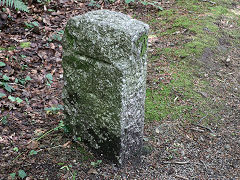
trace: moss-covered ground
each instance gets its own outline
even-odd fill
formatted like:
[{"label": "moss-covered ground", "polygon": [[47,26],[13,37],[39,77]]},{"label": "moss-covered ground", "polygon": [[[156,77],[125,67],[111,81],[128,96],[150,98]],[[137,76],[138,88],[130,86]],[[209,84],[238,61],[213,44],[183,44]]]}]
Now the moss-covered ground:
[{"label": "moss-covered ground", "polygon": [[[150,45],[154,50],[149,55],[149,63],[151,64],[149,76],[155,80],[151,80],[154,85],[157,81],[157,87],[150,84],[147,90],[146,105],[146,121],[163,120],[179,120],[183,122],[194,122],[207,115],[211,121],[218,119],[217,113],[221,106],[213,107],[213,100],[210,95],[214,90],[210,88],[209,81],[201,77],[204,73],[200,71],[201,63],[195,60],[201,58],[204,50],[208,48],[213,49],[221,45],[219,41],[223,34],[233,37],[234,41],[232,43],[236,44],[239,43],[239,29],[233,29],[224,31],[218,22],[224,17],[228,23],[238,27],[240,20],[240,15],[228,8],[232,5],[230,1],[220,1],[212,2],[193,0],[183,1],[185,0],[178,0],[174,6],[166,10],[160,12],[154,17],[149,18],[148,23],[152,26],[152,31],[150,37]],[[159,69],[163,69],[161,73],[170,75],[170,81],[165,83],[153,76],[152,72]],[[154,42],[157,38],[159,40]]]}]

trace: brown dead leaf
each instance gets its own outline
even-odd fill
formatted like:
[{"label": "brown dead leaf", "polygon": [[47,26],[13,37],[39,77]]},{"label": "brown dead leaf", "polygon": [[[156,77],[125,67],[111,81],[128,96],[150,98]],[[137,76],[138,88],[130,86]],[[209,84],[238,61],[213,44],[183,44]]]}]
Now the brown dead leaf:
[{"label": "brown dead leaf", "polygon": [[88,172],[88,174],[95,174],[95,175],[99,173],[94,169],[92,167]]},{"label": "brown dead leaf", "polygon": [[39,145],[40,144],[36,141],[31,141],[30,144],[28,144],[27,148],[30,149],[37,149]]},{"label": "brown dead leaf", "polygon": [[45,131],[44,129],[36,129],[34,132],[35,135],[38,136],[42,135]]},{"label": "brown dead leaf", "polygon": [[61,146],[64,148],[69,148],[72,142],[70,141],[67,142]]},{"label": "brown dead leaf", "polygon": [[37,55],[38,53],[38,56],[42,59],[47,59],[48,55],[47,57],[47,52],[44,50],[38,50]]},{"label": "brown dead leaf", "polygon": [[1,97],[4,98],[6,97],[6,92],[3,88],[0,88],[0,93],[5,94],[5,96]]},{"label": "brown dead leaf", "polygon": [[32,69],[31,72],[33,74],[37,74],[37,70],[36,69]]},{"label": "brown dead leaf", "polygon": [[51,43],[49,44],[51,49],[55,49],[55,47],[54,43]]},{"label": "brown dead leaf", "polygon": [[47,18],[43,18],[43,23],[44,23],[49,26],[51,26],[51,24],[50,19],[46,17]]}]

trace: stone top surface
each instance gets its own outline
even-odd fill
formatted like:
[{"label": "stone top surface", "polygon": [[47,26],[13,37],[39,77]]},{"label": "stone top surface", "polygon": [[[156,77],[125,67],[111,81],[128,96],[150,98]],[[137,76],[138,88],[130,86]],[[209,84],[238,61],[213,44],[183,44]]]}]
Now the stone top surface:
[{"label": "stone top surface", "polygon": [[[147,34],[149,29],[148,25],[142,22],[132,18],[124,14],[118,12],[106,10],[100,10],[96,11],[92,11],[85,14],[79,16],[73,17],[68,21],[63,38],[64,43],[63,44],[67,50],[65,53],[67,56],[67,51],[70,53],[75,52],[80,55],[81,55],[100,61],[116,65],[117,66],[121,64],[121,67],[125,63],[129,64],[132,58],[139,56],[141,49],[142,44],[138,41],[142,36]],[[127,58],[130,61],[126,62]]]},{"label": "stone top surface", "polygon": [[72,18],[76,23],[77,27],[80,23],[82,23],[86,22],[90,24],[94,24],[98,26],[107,26],[112,29],[123,32],[131,36],[134,36],[139,33],[146,31],[146,29],[150,29],[148,25],[142,22],[132,18],[131,17],[119,12],[112,11],[106,10],[98,10],[96,11],[91,11],[83,15],[77,16]]}]

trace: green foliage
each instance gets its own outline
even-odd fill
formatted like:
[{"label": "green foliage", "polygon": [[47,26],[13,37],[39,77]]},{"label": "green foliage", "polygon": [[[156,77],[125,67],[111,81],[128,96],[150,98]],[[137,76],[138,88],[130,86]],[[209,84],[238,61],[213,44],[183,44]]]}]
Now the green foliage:
[{"label": "green foliage", "polygon": [[139,47],[139,45],[143,46],[141,48],[141,55],[139,56],[143,56],[145,53],[147,49],[147,46],[148,36],[145,34],[141,36],[137,43]]},{"label": "green foliage", "polygon": [[27,175],[24,170],[20,170],[19,169],[18,174],[21,179],[24,179]]},{"label": "green foliage", "polygon": [[9,94],[8,98],[10,101],[19,103],[20,104],[22,102],[24,101],[22,99],[18,97],[14,97],[10,95]]},{"label": "green foliage", "polygon": [[95,162],[91,162],[91,164],[94,168],[95,167],[99,166],[102,162],[102,160],[98,160]]},{"label": "green foliage", "polygon": [[125,0],[125,3],[130,4],[128,3],[135,2],[135,0],[134,0]]},{"label": "green foliage", "polygon": [[[11,86],[9,80],[10,82],[10,77],[9,77],[5,74],[0,73],[0,87],[2,86],[4,89],[10,93],[11,93],[16,90]],[[32,80],[30,76],[27,76],[23,79],[21,79],[15,78],[14,83],[21,83],[23,85],[28,81]],[[16,97],[9,95],[8,98],[11,102],[15,102],[19,104],[23,102],[23,101],[20,97]],[[0,93],[0,98],[5,98],[7,95],[4,93]],[[6,66],[6,64],[2,62],[0,62],[0,68]]]},{"label": "green foliage", "polygon": [[0,67],[3,67],[7,65],[3,62],[0,62]]},{"label": "green foliage", "polygon": [[11,93],[13,91],[15,91],[15,89],[6,82],[4,82],[0,80],[0,86],[3,86],[5,90],[6,90]]},{"label": "green foliage", "polygon": [[8,114],[7,116],[3,116],[1,119],[1,121],[3,125],[7,125],[8,123]]},{"label": "green foliage", "polygon": [[61,170],[66,169],[69,173],[70,171],[71,177],[72,175],[72,180],[76,180],[76,175],[77,175],[76,171],[72,171],[71,168],[74,166],[70,165],[72,164],[66,165],[63,164],[65,163],[57,163],[60,165],[64,165],[60,168]]},{"label": "green foliage", "polygon": [[13,7],[17,10],[28,12],[29,12],[28,7],[20,0],[0,0],[0,4],[3,6],[5,5],[11,8]]},{"label": "green foliage", "polygon": [[[152,1],[154,2],[143,1],[139,1],[144,5],[151,5],[157,8],[162,11],[164,9],[162,7],[158,5],[158,2]],[[135,0],[133,0],[133,1],[134,1]]]},{"label": "green foliage", "polygon": [[50,86],[51,86],[51,85],[53,82],[53,78],[51,73],[50,73],[46,75],[47,81],[47,85]]},{"label": "green foliage", "polygon": [[91,0],[89,4],[87,5],[91,7],[96,7],[100,8],[101,7],[98,3],[93,0]]},{"label": "green foliage", "polygon": [[[161,10],[163,10],[163,8],[157,4],[159,3],[155,1],[150,2],[145,0],[143,1],[140,0],[139,2],[144,5],[146,6],[149,5],[153,6],[158,9]],[[91,0],[88,5],[89,6],[91,6],[99,8],[101,7],[96,1],[92,0]],[[139,1],[135,0],[125,0],[125,3],[128,4],[132,3],[136,3]],[[111,3],[112,3],[116,1],[117,0],[107,0]]]},{"label": "green foliage", "polygon": [[15,179],[16,175],[16,173],[11,173],[10,175],[11,179]]},{"label": "green foliage", "polygon": [[6,94],[2,93],[0,93],[0,98],[2,98],[6,96]]},{"label": "green foliage", "polygon": [[53,106],[48,108],[44,108],[44,110],[45,110],[47,114],[56,114],[61,110],[63,110],[63,106],[61,105],[56,105],[58,106]]},{"label": "green foliage", "polygon": [[61,120],[58,125],[58,126],[53,129],[56,131],[60,129],[64,129],[65,127],[65,126],[62,120]]},{"label": "green foliage", "polygon": [[27,29],[31,29],[35,27],[38,27],[39,26],[38,22],[34,21],[29,23],[28,22],[24,22],[25,25]]},{"label": "green foliage", "polygon": [[38,152],[34,150],[31,150],[29,153],[29,155],[36,155]]},{"label": "green foliage", "polygon": [[62,36],[64,32],[65,31],[61,30],[59,31],[58,31],[51,36],[51,37],[47,40],[51,42],[55,40],[56,41],[61,41],[62,40]]},{"label": "green foliage", "polygon": [[21,79],[15,78],[15,83],[21,83],[23,86],[27,81],[31,81],[32,80],[30,76],[26,76],[26,78],[25,79]]},{"label": "green foliage", "polygon": [[18,152],[19,151],[18,147],[14,147],[13,150],[13,151]]},{"label": "green foliage", "polygon": [[50,0],[37,0],[38,3],[47,5],[48,4],[52,1]]},{"label": "green foliage", "polygon": [[26,48],[30,47],[31,43],[29,42],[21,42],[20,45],[21,48]]},{"label": "green foliage", "polygon": [[3,75],[2,79],[3,77],[3,80],[8,81],[9,81],[9,77],[7,75]]}]

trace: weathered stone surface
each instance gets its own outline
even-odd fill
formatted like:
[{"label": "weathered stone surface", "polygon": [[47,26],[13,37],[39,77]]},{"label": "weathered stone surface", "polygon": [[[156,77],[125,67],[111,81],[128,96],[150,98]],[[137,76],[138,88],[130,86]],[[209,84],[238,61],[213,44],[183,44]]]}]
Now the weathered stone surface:
[{"label": "weathered stone surface", "polygon": [[131,18],[124,14],[106,10],[100,10],[98,11],[92,11],[83,15],[74,17],[70,19],[65,29],[63,40],[63,47],[64,51],[63,56],[64,80],[63,99],[65,106],[65,123],[76,137],[81,137],[84,142],[109,159],[116,160],[122,165],[130,158],[136,157],[139,158],[141,152],[144,121],[144,100],[145,102],[147,55],[146,57],[148,25],[140,21]]}]

